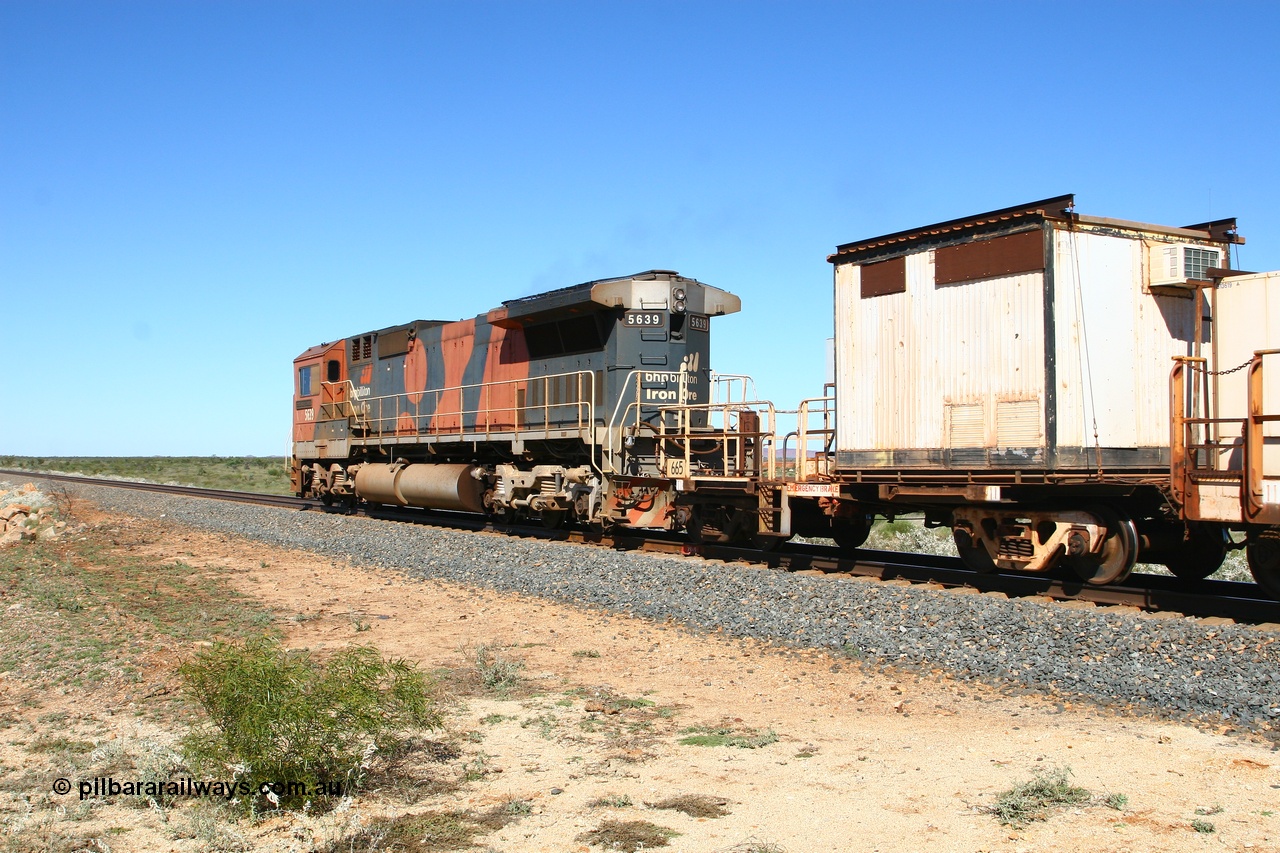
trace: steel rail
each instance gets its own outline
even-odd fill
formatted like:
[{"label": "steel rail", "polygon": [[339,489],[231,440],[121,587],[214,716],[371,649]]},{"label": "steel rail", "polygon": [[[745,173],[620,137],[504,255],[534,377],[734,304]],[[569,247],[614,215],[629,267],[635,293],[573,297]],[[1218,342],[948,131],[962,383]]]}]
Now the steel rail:
[{"label": "steel rail", "polygon": [[[1160,575],[1134,574],[1123,584],[1095,587],[1065,576],[973,572],[956,557],[861,549],[852,557],[831,546],[788,543],[771,553],[741,546],[712,544],[691,545],[677,536],[627,530],[607,532],[545,528],[526,525],[500,525],[468,514],[374,505],[361,511],[366,517],[472,531],[609,547],[619,550],[641,550],[717,561],[745,563],[779,570],[837,578],[863,577],[1018,598],[1037,598],[1061,602],[1086,602],[1102,606],[1128,607],[1167,618],[1182,615],[1280,627],[1280,602],[1267,598],[1254,583],[1206,580],[1193,582]],[[315,499],[3,469],[0,474],[99,487],[119,488],[311,511],[338,512]]]},{"label": "steel rail", "polygon": [[174,485],[111,479],[95,478],[76,475],[53,474],[21,470],[0,469],[0,475],[40,479],[84,485],[130,489],[193,497],[199,497],[260,505],[277,506],[302,509],[317,508],[321,506],[320,502],[286,495],[262,494]]}]

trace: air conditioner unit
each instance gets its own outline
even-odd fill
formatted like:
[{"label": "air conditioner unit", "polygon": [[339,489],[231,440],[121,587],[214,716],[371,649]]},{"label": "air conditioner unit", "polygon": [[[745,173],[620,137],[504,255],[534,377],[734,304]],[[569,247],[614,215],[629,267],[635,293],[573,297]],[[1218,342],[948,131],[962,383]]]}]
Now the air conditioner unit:
[{"label": "air conditioner unit", "polygon": [[1189,280],[1208,280],[1207,268],[1222,267],[1222,249],[1200,245],[1155,243],[1149,247],[1149,287],[1185,286]]}]

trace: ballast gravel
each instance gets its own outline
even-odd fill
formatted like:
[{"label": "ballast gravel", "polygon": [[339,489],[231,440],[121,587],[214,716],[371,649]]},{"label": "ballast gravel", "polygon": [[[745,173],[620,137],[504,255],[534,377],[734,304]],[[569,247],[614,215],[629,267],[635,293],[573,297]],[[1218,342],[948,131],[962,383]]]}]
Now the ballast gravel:
[{"label": "ballast gravel", "polygon": [[524,594],[659,621],[671,620],[689,628],[831,651],[858,660],[998,684],[1008,688],[1137,709],[1174,718],[1220,720],[1273,732],[1280,729],[1280,634],[1243,626],[1207,624],[1188,618],[1151,619],[1132,614],[906,586],[794,575],[741,565],[613,551],[609,549],[468,532],[310,511],[304,512],[109,488],[73,487],[106,510],[153,518],[164,517],[199,528],[348,559],[356,564]]}]

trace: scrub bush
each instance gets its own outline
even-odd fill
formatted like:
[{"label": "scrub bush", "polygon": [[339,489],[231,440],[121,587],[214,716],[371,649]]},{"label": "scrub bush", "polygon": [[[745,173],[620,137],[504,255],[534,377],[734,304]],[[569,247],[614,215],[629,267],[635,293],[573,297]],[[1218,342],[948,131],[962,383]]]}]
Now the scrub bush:
[{"label": "scrub bush", "polygon": [[[242,804],[255,811],[266,804],[295,808],[310,799],[314,807],[324,807],[323,795],[350,794],[362,783],[375,755],[394,753],[413,730],[438,727],[441,719],[433,707],[425,675],[408,661],[384,659],[376,647],[348,646],[322,662],[306,651],[286,651],[276,639],[264,638],[238,644],[219,642],[179,669],[187,692],[203,708],[209,719],[183,739],[183,753],[190,767],[211,779],[235,779]],[[263,785],[276,785],[269,797]]]}]

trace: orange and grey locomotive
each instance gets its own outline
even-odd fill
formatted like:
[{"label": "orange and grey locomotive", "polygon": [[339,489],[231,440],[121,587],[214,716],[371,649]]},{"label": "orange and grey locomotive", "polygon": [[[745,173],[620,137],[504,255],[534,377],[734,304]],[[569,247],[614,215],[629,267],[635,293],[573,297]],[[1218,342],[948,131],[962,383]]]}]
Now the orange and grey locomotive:
[{"label": "orange and grey locomotive", "polygon": [[[740,302],[734,295],[670,271],[653,270],[631,276],[594,281],[508,302],[476,318],[453,322],[420,320],[314,346],[295,359],[292,486],[296,494],[317,496],[327,503],[370,503],[487,513],[504,519],[537,518],[550,527],[569,521],[667,528],[677,524],[672,482],[658,466],[660,407],[681,402],[695,406],[707,399],[710,382],[710,318],[739,311]],[[705,429],[705,415],[694,414],[690,427]]]}]

